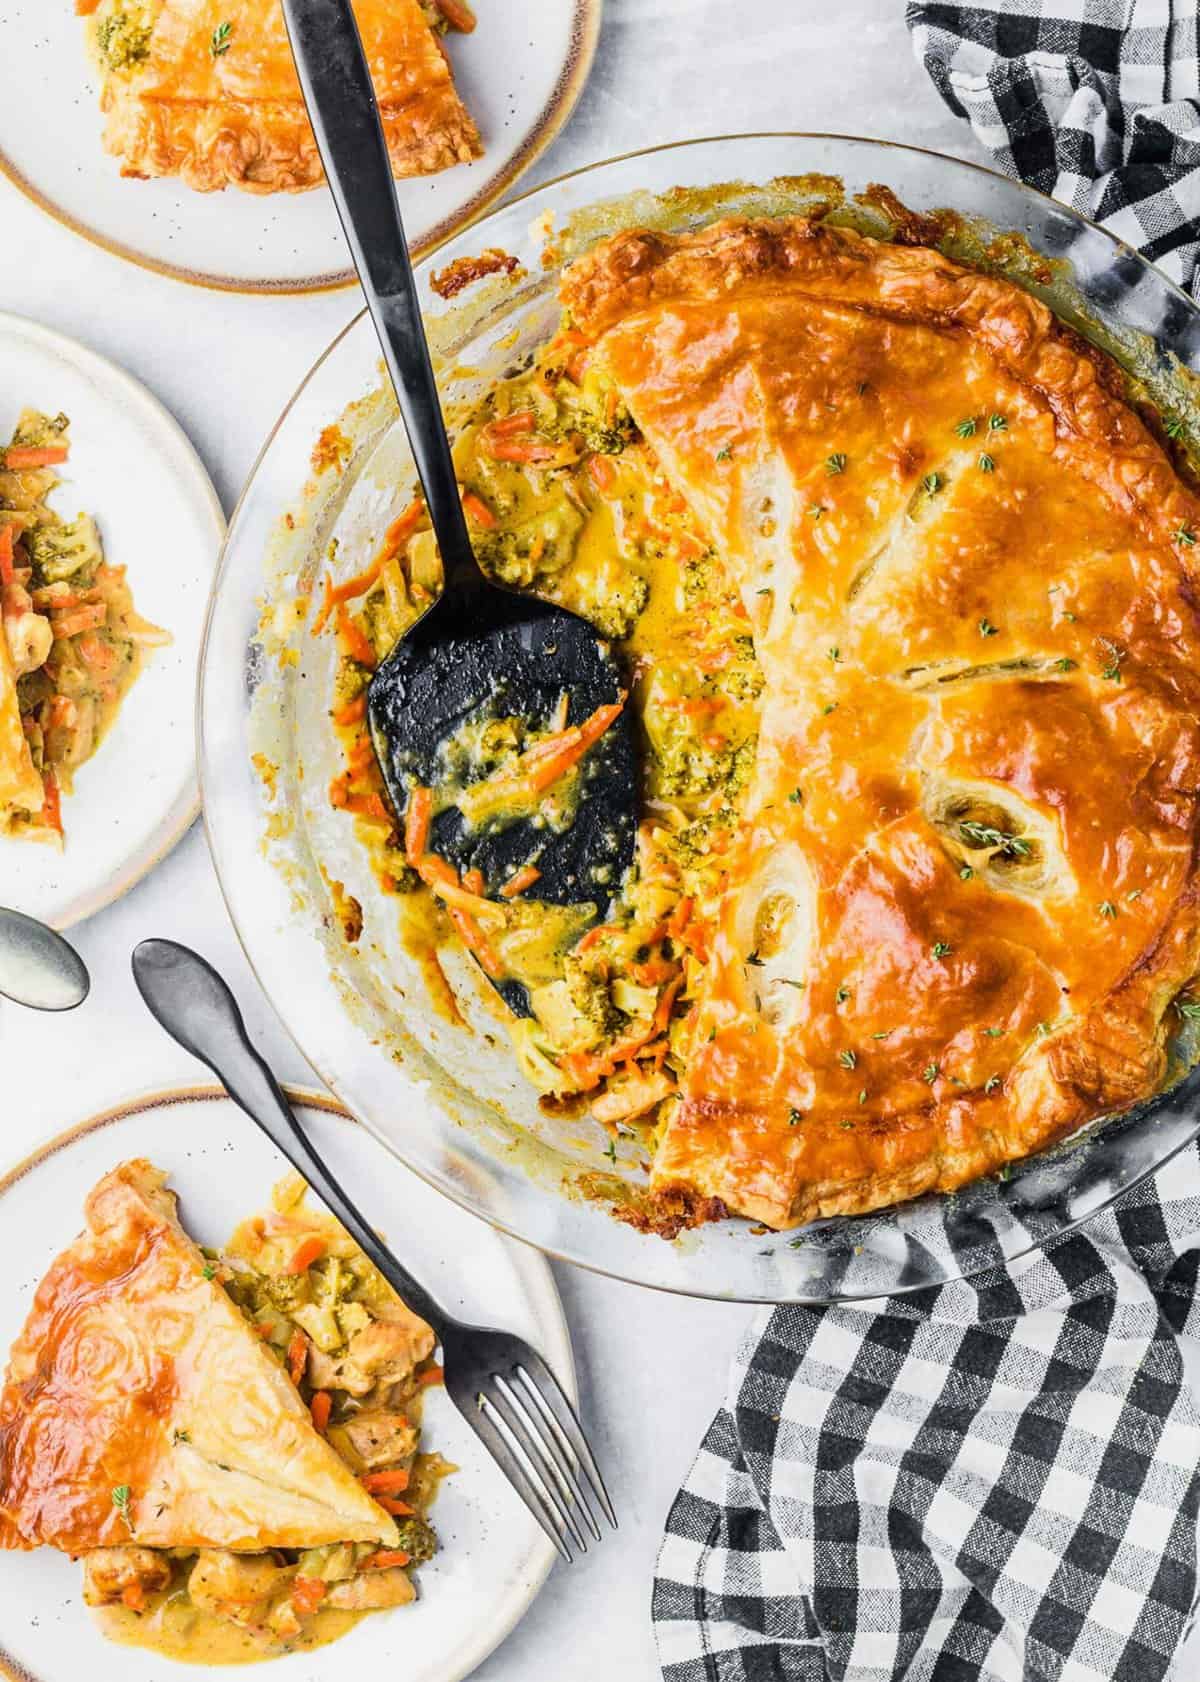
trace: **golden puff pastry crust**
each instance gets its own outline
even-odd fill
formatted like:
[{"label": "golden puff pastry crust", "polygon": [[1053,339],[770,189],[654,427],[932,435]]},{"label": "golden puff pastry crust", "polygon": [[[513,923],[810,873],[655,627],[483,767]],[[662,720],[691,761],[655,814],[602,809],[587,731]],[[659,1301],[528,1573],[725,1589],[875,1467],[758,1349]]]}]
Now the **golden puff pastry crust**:
[{"label": "golden puff pastry crust", "polygon": [[142,1159],[125,1163],[101,1179],[86,1201],[87,1229],[50,1267],[12,1354],[0,1405],[0,1546],[25,1549],[46,1543],[73,1554],[135,1542],[153,1548],[303,1548],[347,1541],[395,1542],[395,1525],[316,1430],[296,1389],[206,1266],[203,1255],[181,1227],[163,1174]]},{"label": "golden puff pastry crust", "polygon": [[1200,645],[1195,563],[1200,506],[1155,435],[1125,399],[1119,371],[1013,283],[972,271],[929,248],[888,245],[814,220],[727,221],[684,236],[632,231],[603,243],[567,271],[562,292],[572,319],[738,583],[766,681],[756,765],[712,949],[685,1027],[686,1071],[656,1158],[653,1183],[672,1208],[710,1199],[778,1228],[958,1186],[1152,1093],[1165,1077],[1175,998],[1200,969],[1197,855],[1200,776]]},{"label": "golden puff pastry crust", "polygon": [[0,834],[5,830],[5,814],[17,812],[34,814],[40,812],[45,797],[42,779],[35,768],[23,729],[16,687],[16,672],[7,636],[0,625]]},{"label": "golden puff pastry crust", "polygon": [[[145,59],[107,75],[101,97],[105,148],[121,161],[122,175],[138,177],[178,176],[192,189],[209,192],[231,185],[256,193],[305,190],[322,181],[322,168],[299,89],[279,0],[162,0],[155,8]],[[482,155],[479,131],[457,95],[448,61],[416,0],[355,0],[354,8],[373,78],[394,174],[398,177],[433,173]],[[98,31],[112,14],[112,0],[96,14]]]}]

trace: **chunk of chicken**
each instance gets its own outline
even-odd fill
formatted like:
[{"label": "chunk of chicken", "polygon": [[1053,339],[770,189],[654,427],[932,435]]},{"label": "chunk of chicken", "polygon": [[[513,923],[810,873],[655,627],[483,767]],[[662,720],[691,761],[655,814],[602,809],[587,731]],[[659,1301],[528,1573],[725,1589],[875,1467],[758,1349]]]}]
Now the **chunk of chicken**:
[{"label": "chunk of chicken", "polygon": [[356,1397],[365,1396],[378,1385],[395,1383],[409,1375],[417,1363],[432,1354],[436,1344],[434,1333],[426,1323],[402,1305],[397,1305],[392,1317],[373,1321],[352,1336],[345,1355],[336,1360],[314,1349],[310,1356],[308,1377],[315,1388],[327,1389],[339,1388]]},{"label": "chunk of chicken", "polygon": [[350,1416],[337,1429],[365,1472],[392,1466],[411,1457],[416,1451],[420,1433],[402,1413],[375,1408]]},{"label": "chunk of chicken", "polygon": [[130,1590],[135,1595],[155,1592],[166,1587],[172,1575],[171,1563],[165,1555],[155,1550],[138,1546],[117,1546],[93,1550],[83,1557],[83,1599],[88,1606],[100,1606],[122,1599]]},{"label": "chunk of chicken", "polygon": [[270,1554],[242,1555],[216,1549],[200,1551],[188,1582],[188,1591],[194,1606],[243,1625],[259,1624],[265,1619],[273,1599],[291,1579],[288,1570],[277,1565]]},{"label": "chunk of chicken", "polygon": [[[8,641],[16,678],[37,670],[45,663],[53,643],[50,620],[29,608],[4,617],[4,630]],[[14,590],[21,588],[13,585]]]},{"label": "chunk of chicken", "polygon": [[365,1611],[389,1608],[411,1603],[416,1597],[416,1590],[402,1566],[364,1571],[349,1581],[332,1584],[323,1603],[332,1608],[351,1611]]}]

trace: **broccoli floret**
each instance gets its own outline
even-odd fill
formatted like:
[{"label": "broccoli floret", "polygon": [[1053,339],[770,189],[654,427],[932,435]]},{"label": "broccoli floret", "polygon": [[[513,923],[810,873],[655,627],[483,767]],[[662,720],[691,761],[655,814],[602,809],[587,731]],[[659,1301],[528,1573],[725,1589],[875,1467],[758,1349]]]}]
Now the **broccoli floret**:
[{"label": "broccoli floret", "polygon": [[649,598],[649,586],[645,579],[631,574],[623,582],[619,590],[613,593],[602,602],[582,604],[580,610],[603,636],[617,641],[626,638],[631,634],[634,624],[644,609]]},{"label": "broccoli floret", "polygon": [[292,1315],[296,1309],[309,1301],[311,1296],[308,1278],[303,1274],[293,1275],[264,1275],[258,1282],[258,1289],[262,1297],[281,1313]]},{"label": "broccoli floret", "polygon": [[139,23],[132,14],[118,11],[101,21],[97,27],[96,40],[100,55],[110,70],[124,70],[141,62],[149,56],[150,26]]},{"label": "broccoli floret", "polygon": [[398,1520],[399,1549],[408,1554],[412,1565],[420,1565],[431,1559],[438,1550],[438,1540],[433,1528],[424,1518],[413,1517]]},{"label": "broccoli floret", "polygon": [[588,968],[587,959],[572,951],[563,956],[563,974],[567,989],[576,1010],[594,1028],[599,1038],[605,1037],[616,1030],[619,1020],[612,1001],[608,982],[598,973]]},{"label": "broccoli floret", "polygon": [[43,447],[61,444],[69,428],[69,418],[62,412],[52,418],[35,409],[26,409],[20,415],[11,440],[12,446],[29,447]]},{"label": "broccoli floret", "polygon": [[550,577],[562,570],[572,559],[576,541],[583,522],[582,514],[569,503],[564,495],[531,519],[478,535],[475,540],[476,555],[484,569],[506,583],[515,586],[529,586],[537,579]]},{"label": "broccoli floret", "polygon": [[48,522],[31,529],[25,538],[37,582],[42,585],[68,579],[84,570],[94,568],[103,559],[99,535],[92,517],[81,513],[73,523]]}]

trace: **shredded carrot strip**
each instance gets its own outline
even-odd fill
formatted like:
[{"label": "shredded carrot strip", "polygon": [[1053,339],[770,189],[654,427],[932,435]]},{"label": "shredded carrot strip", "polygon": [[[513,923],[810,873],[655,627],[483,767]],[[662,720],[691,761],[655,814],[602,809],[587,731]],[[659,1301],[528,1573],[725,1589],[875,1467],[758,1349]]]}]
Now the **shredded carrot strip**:
[{"label": "shredded carrot strip", "polygon": [[694,900],[692,896],[686,896],[679,901],[667,923],[667,932],[671,937],[676,938],[681,935],[691,919],[694,907]]},{"label": "shredded carrot strip", "polygon": [[469,490],[462,498],[463,508],[468,517],[486,530],[494,529],[498,523],[496,515],[478,495]]},{"label": "shredded carrot strip", "polygon": [[[560,738],[549,738],[528,752],[537,756],[537,762],[532,769],[529,778],[531,787],[539,792],[550,786],[574,766],[584,754],[604,733],[621,713],[625,704],[626,696],[623,692],[619,701],[600,706],[580,725],[563,733]],[[556,740],[558,744],[556,752],[550,750]]]},{"label": "shredded carrot strip", "polygon": [[326,1240],[318,1235],[311,1235],[299,1244],[284,1269],[286,1274],[299,1275],[306,1271],[309,1266],[324,1255],[327,1247]]},{"label": "shredded carrot strip", "polygon": [[536,419],[533,410],[521,410],[492,421],[487,429],[493,437],[503,437],[534,430]]},{"label": "shredded carrot strip", "polygon": [[556,445],[517,440],[499,439],[486,440],[487,450],[493,459],[518,463],[541,462],[556,459],[560,448]]},{"label": "shredded carrot strip", "polygon": [[329,1422],[332,1406],[332,1399],[328,1391],[319,1391],[314,1394],[310,1406],[310,1410],[313,1424],[317,1431],[324,1434]]},{"label": "shredded carrot strip", "polygon": [[99,628],[105,624],[107,617],[107,606],[103,603],[85,605],[59,613],[52,613],[50,617],[53,639],[63,640],[80,632]]},{"label": "shredded carrot strip", "polygon": [[327,1587],[324,1581],[318,1578],[309,1578],[297,1576],[292,1582],[291,1601],[296,1611],[302,1616],[311,1616],[325,1598]]},{"label": "shredded carrot strip", "polygon": [[419,875],[437,896],[466,916],[493,923],[505,923],[505,913],[499,905],[467,890],[460,884],[457,872],[447,861],[432,853],[426,853],[415,866]]},{"label": "shredded carrot strip", "polygon": [[329,578],[325,578],[325,594],[321,609],[312,627],[314,636],[322,631],[333,609],[337,604],[354,599],[369,592],[379,579],[384,559],[382,554],[367,568],[335,587]]},{"label": "shredded carrot strip", "polygon": [[146,1598],[144,1586],[139,1581],[127,1585],[122,1589],[120,1597],[123,1605],[132,1611],[139,1612],[145,1610]]},{"label": "shredded carrot strip", "polygon": [[611,459],[604,455],[595,455],[588,461],[588,468],[589,474],[597,488],[603,492],[610,490],[614,484],[616,475]]},{"label": "shredded carrot strip", "polygon": [[413,532],[422,519],[425,510],[423,502],[419,498],[412,501],[389,526],[386,531],[380,553],[380,558],[385,559],[396,552]]},{"label": "shredded carrot strip", "polygon": [[410,865],[417,866],[427,850],[433,803],[432,791],[427,787],[415,785],[410,789],[405,816],[405,855]]},{"label": "shredded carrot strip", "polygon": [[540,879],[541,873],[533,864],[527,864],[519,869],[500,889],[501,896],[507,899],[511,899],[518,896]]},{"label": "shredded carrot strip", "polygon": [[308,1351],[308,1341],[304,1332],[298,1326],[294,1331],[287,1350],[287,1362],[289,1375],[293,1384],[298,1385],[303,1375],[307,1363]]},{"label": "shredded carrot strip", "polygon": [[57,781],[52,771],[45,771],[43,778],[44,798],[40,821],[61,836],[63,832],[61,809],[61,796]]},{"label": "shredded carrot strip", "polygon": [[378,662],[374,649],[362,629],[350,616],[344,603],[339,603],[337,610],[337,633],[339,644],[347,655],[361,665],[373,670]]},{"label": "shredded carrot strip", "polygon": [[64,445],[39,447],[29,446],[11,446],[2,451],[3,467],[12,471],[37,468],[64,462],[68,456],[68,447]]},{"label": "shredded carrot strip", "polygon": [[585,953],[600,941],[606,933],[616,932],[618,925],[610,923],[597,924],[585,934],[577,944],[576,951],[581,954]]},{"label": "shredded carrot strip", "polygon": [[77,651],[83,663],[92,670],[102,672],[111,670],[117,659],[116,651],[110,644],[106,643],[93,633],[89,632],[80,636],[77,645]]},{"label": "shredded carrot strip", "polygon": [[386,1495],[377,1497],[378,1503],[385,1511],[394,1516],[411,1516],[415,1510],[410,1504],[398,1498]]},{"label": "shredded carrot strip", "polygon": [[422,1371],[417,1377],[418,1384],[424,1387],[434,1386],[444,1384],[445,1376],[443,1367],[435,1364]]},{"label": "shredded carrot strip", "polygon": [[486,884],[482,872],[477,868],[473,867],[462,874],[462,886],[470,893],[483,897],[486,892]]},{"label": "shredded carrot strip", "polygon": [[380,1550],[366,1558],[363,1562],[362,1569],[386,1569],[407,1566],[410,1562],[411,1555],[401,1550]]},{"label": "shredded carrot strip", "polygon": [[273,1322],[260,1322],[254,1328],[256,1334],[264,1341],[269,1340],[274,1328]]},{"label": "shredded carrot strip", "polygon": [[447,904],[447,912],[465,946],[471,951],[486,973],[495,980],[503,975],[503,966],[483,932],[470,916],[452,904]]},{"label": "shredded carrot strip", "polygon": [[0,526],[0,586],[12,585],[14,573],[14,552],[12,527],[7,524]]},{"label": "shredded carrot strip", "polygon": [[367,705],[367,694],[365,689],[361,694],[341,708],[334,712],[333,719],[335,725],[346,727],[365,720]]},{"label": "shredded carrot strip", "polygon": [[392,1494],[403,1493],[409,1487],[410,1473],[406,1469],[392,1469],[363,1474],[359,1479],[366,1492],[373,1494]]}]

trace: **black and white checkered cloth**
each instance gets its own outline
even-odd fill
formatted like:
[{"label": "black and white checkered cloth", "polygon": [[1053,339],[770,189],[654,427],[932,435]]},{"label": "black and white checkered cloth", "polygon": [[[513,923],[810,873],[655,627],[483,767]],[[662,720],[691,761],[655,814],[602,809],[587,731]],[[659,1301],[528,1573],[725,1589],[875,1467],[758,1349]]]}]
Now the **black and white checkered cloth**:
[{"label": "black and white checkered cloth", "polygon": [[[1171,1670],[1196,1605],[1200,1454],[1200,1409],[1184,1368],[1184,1349],[1200,1346],[1200,1154],[1195,1147],[1080,1231],[1010,1265],[929,1291],[856,1306],[779,1308],[759,1318],[734,1366],[726,1399],[671,1510],[656,1573],[653,1613],[664,1682],[1164,1682],[1199,1682],[1200,1659],[1186,1676]],[[1094,218],[1191,288],[1200,249],[1200,0],[960,0],[908,5],[915,49],[950,107],[968,120],[1001,166]]]},{"label": "black and white checkered cloth", "polygon": [[779,1308],[759,1318],[734,1366],[727,1397],[673,1506],[658,1563],[653,1610],[664,1682],[1158,1682],[1167,1677],[1196,1599],[1196,1525],[1200,1491],[1200,1408],[1185,1375],[1180,1342],[1200,1336],[1200,1156],[1194,1148],[1082,1230],[1007,1267],[925,1292],[854,1306]]},{"label": "black and white checkered cloth", "polygon": [[916,53],[954,114],[965,118],[1001,168],[1084,213],[1148,257],[1180,284],[1192,289],[1200,252],[1200,27],[1196,0],[929,0],[917,0],[906,8]]}]

